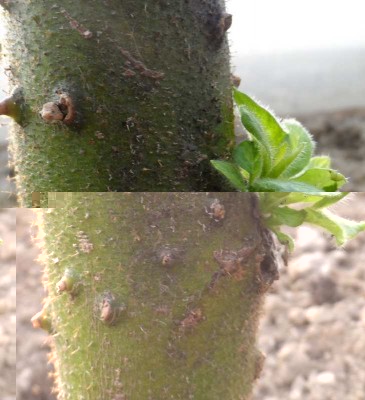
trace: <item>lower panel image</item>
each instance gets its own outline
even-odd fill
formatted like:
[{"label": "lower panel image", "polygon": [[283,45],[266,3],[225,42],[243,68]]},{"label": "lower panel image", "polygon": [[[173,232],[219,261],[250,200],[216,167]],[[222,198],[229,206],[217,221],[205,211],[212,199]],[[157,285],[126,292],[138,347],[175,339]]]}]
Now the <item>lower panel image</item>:
[{"label": "lower panel image", "polygon": [[0,400],[15,400],[16,362],[16,267],[15,263],[16,255],[16,210],[9,208],[0,208]]},{"label": "lower panel image", "polygon": [[[363,329],[365,308],[363,278],[364,272],[363,232],[343,246],[337,247],[365,228],[364,224],[346,221],[335,216],[324,207],[336,202],[330,195],[300,197],[292,193],[268,194],[242,193],[48,193],[48,209],[17,209],[18,241],[17,252],[17,399],[126,399],[136,400],[153,399],[300,399],[336,398],[339,392],[343,398],[356,399],[356,393],[365,383],[360,373],[363,369],[361,333]],[[337,215],[359,221],[365,218],[361,205],[365,198],[364,194],[351,194],[334,207]],[[326,227],[336,238],[326,232],[303,223],[307,221]],[[353,378],[354,385],[347,384]]]}]

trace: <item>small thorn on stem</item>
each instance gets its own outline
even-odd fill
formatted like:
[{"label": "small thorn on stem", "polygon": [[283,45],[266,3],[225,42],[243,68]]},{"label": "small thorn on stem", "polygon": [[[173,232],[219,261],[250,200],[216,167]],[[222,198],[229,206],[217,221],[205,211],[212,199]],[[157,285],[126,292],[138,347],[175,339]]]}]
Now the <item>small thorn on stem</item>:
[{"label": "small thorn on stem", "polygon": [[42,329],[48,332],[48,333],[52,333],[52,326],[51,319],[47,311],[47,307],[45,305],[42,310],[34,315],[31,319],[31,322],[34,328],[38,329]]},{"label": "small thorn on stem", "polygon": [[239,76],[232,74],[231,75],[231,81],[232,85],[236,87],[237,89],[240,86],[241,82],[241,78]]},{"label": "small thorn on stem", "polygon": [[228,31],[232,24],[232,14],[227,13],[223,13],[222,17],[221,18],[221,22],[223,29],[224,32]]}]

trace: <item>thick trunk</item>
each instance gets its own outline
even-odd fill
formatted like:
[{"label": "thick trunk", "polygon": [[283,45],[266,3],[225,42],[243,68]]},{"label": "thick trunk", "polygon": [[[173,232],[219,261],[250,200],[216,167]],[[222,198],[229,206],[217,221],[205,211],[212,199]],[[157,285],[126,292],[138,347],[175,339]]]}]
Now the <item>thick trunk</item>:
[{"label": "thick trunk", "polygon": [[263,357],[255,346],[256,329],[264,292],[276,277],[276,266],[270,237],[258,221],[255,195],[246,193],[124,193],[67,193],[50,194],[50,209],[42,214],[46,270],[45,280],[49,295],[44,310],[34,318],[33,323],[49,330],[53,336],[56,377],[60,399],[85,400],[116,399],[144,400],[149,399],[193,399],[230,400],[247,399],[261,368]]},{"label": "thick trunk", "polygon": [[218,187],[216,175],[212,174],[208,159],[223,157],[227,153],[233,138],[233,120],[229,71],[229,55],[225,32],[230,24],[230,16],[224,13],[224,0],[195,1],[189,0],[147,2],[143,0],[86,0],[76,1],[66,0],[10,1],[2,2],[9,24],[7,48],[12,86],[21,86],[24,99],[21,113],[13,127],[12,145],[18,176],[18,188],[24,204],[30,205],[29,193],[44,191],[175,191],[212,190]]}]

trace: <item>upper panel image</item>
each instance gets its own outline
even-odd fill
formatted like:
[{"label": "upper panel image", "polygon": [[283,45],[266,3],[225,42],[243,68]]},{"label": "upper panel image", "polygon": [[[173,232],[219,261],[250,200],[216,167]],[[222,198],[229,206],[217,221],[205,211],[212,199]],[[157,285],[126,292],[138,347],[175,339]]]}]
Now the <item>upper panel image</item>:
[{"label": "upper panel image", "polygon": [[[365,38],[361,26],[361,2],[357,0],[324,2],[278,0],[274,5],[268,0],[245,4],[239,0],[175,1],[160,0],[156,2],[101,0],[91,2],[4,0],[0,2],[0,26],[2,49],[0,112],[3,123],[9,125],[10,172],[6,156],[1,157],[1,176],[15,176],[16,189],[3,180],[0,187],[2,192],[16,191],[21,205],[30,207],[32,192],[138,191],[313,191],[364,190],[364,180],[361,165],[364,137],[364,88]],[[6,147],[8,129],[3,129],[0,135],[3,152]]]}]

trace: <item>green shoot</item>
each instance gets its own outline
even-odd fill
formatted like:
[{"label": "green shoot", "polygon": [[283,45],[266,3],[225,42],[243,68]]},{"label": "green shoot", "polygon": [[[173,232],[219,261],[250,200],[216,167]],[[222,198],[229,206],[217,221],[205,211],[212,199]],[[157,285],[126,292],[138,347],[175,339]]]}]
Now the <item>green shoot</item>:
[{"label": "green shoot", "polygon": [[[336,241],[337,245],[341,246],[361,232],[365,230],[365,221],[357,222],[345,219],[334,214],[328,210],[328,207],[338,202],[348,195],[348,193],[333,193],[306,193],[293,192],[289,193],[259,193],[262,219],[264,225],[270,229],[277,237],[282,244],[287,245],[291,252],[295,246],[292,238],[280,230],[283,225],[292,227],[296,227],[304,223],[309,223],[320,227],[332,234]],[[291,207],[297,205],[294,209]]]},{"label": "green shoot", "polygon": [[326,156],[314,156],[315,144],[310,134],[300,123],[293,119],[279,120],[266,109],[261,106],[244,93],[234,89],[234,98],[240,114],[242,123],[249,135],[249,139],[239,144],[234,150],[230,161],[211,160],[212,164],[221,174],[225,176],[233,187],[238,190],[244,192],[337,192],[346,182],[346,178],[330,167],[330,158]]}]

